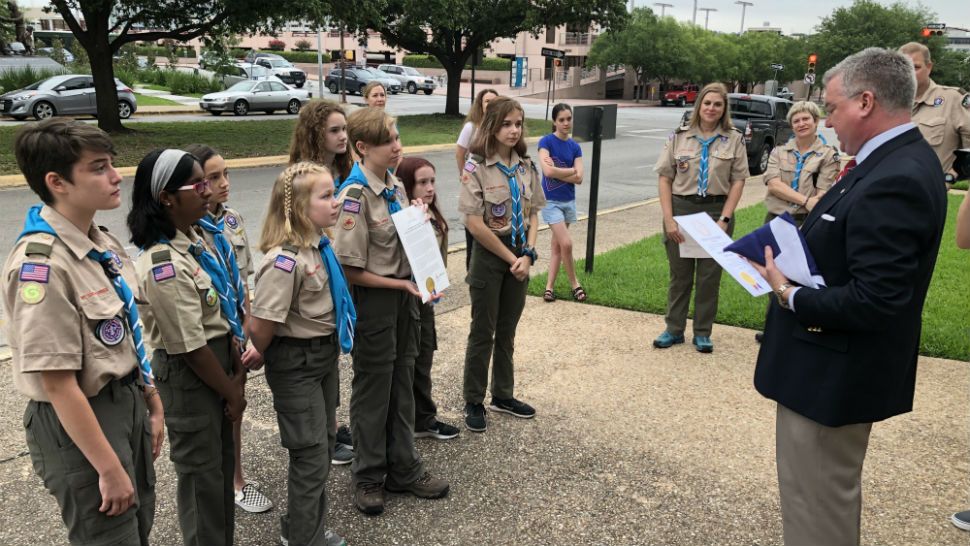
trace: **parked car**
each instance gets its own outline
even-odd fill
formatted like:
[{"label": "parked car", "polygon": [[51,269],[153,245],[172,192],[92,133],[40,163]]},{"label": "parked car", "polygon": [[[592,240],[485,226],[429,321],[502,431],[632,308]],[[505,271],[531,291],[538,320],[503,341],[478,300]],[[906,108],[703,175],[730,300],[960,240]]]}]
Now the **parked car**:
[{"label": "parked car", "polygon": [[223,84],[226,88],[231,87],[241,81],[253,80],[258,81],[273,80],[283,82],[273,75],[266,69],[259,65],[244,63],[237,63],[228,68],[228,73],[221,76]]},{"label": "parked car", "polygon": [[302,106],[309,102],[312,94],[307,90],[289,88],[281,82],[272,80],[264,81],[245,80],[237,83],[225,91],[207,94],[202,97],[199,104],[202,109],[217,116],[227,111],[231,111],[237,116],[247,115],[251,110],[259,110],[271,115],[277,110],[284,110],[290,114],[298,114]]},{"label": "parked car", "polygon": [[[43,47],[36,50],[38,55],[42,55],[47,57],[51,57],[53,52],[53,47]],[[75,59],[74,55],[70,51],[66,49],[62,49],[64,57],[64,61],[67,63],[73,63]]]},{"label": "parked car", "polygon": [[669,104],[674,104],[682,107],[695,102],[699,89],[697,85],[683,85],[685,86],[676,87],[666,92],[661,98],[661,106],[665,106]]},{"label": "parked car", "polygon": [[26,48],[22,42],[15,41],[8,44],[8,50],[11,55],[26,55]]},{"label": "parked car", "polygon": [[788,100],[793,100],[794,96],[794,92],[790,91],[788,87],[783,87],[776,92],[776,96]]},{"label": "parked car", "polygon": [[[378,78],[369,70],[357,67],[348,67],[342,70],[345,74],[344,79],[344,87],[347,93],[352,93],[362,94],[363,88],[371,81]],[[332,93],[336,94],[340,92],[340,85],[342,69],[338,68],[331,70],[325,79],[324,84]],[[391,88],[392,83],[388,83],[382,78],[378,80],[384,84],[387,91],[394,93],[399,93],[401,89],[400,84],[395,80],[392,85],[396,87],[396,91]],[[384,76],[389,79],[389,76]]]},{"label": "parked car", "polygon": [[365,66],[360,69],[368,72],[383,85],[387,93],[394,94],[400,93],[403,89],[403,84],[392,76],[374,67],[367,67]]},{"label": "parked car", "polygon": [[386,64],[378,65],[378,69],[387,74],[396,80],[411,94],[416,94],[418,90],[422,90],[426,95],[430,95],[436,87],[434,80],[422,74],[415,68],[401,65]]},{"label": "parked car", "polygon": [[[764,95],[757,95],[737,93],[729,93],[728,98],[732,124],[744,134],[749,165],[749,170],[752,175],[761,174],[766,170],[770,153],[775,146],[786,142],[792,137],[793,132],[787,120],[788,113],[793,103],[786,99]],[[687,110],[681,120],[681,125],[686,125],[689,121],[692,110]]]},{"label": "parked car", "polygon": [[[29,115],[39,120],[50,118],[55,115],[97,115],[97,107],[94,84],[92,76],[81,74],[69,74],[54,76],[34,83],[24,88],[0,95],[0,114],[24,121]],[[128,119],[137,109],[137,103],[133,90],[116,78],[119,114],[122,119]]]},{"label": "parked car", "polygon": [[279,56],[266,54],[260,54],[255,60],[253,64],[260,66],[266,69],[273,75],[277,77],[284,83],[300,88],[304,87],[307,77],[305,72],[292,64],[291,62]]}]

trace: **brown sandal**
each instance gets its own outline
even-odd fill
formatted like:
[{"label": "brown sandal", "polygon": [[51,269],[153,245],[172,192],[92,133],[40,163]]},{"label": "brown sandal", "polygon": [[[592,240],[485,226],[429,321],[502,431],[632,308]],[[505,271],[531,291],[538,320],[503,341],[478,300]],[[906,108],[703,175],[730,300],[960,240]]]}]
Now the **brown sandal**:
[{"label": "brown sandal", "polygon": [[587,299],[587,295],[584,290],[582,286],[578,286],[572,290],[572,296],[575,301],[581,302],[585,302]]},{"label": "brown sandal", "polygon": [[554,302],[556,298],[552,290],[550,289],[546,289],[543,296],[543,300],[546,302]]}]

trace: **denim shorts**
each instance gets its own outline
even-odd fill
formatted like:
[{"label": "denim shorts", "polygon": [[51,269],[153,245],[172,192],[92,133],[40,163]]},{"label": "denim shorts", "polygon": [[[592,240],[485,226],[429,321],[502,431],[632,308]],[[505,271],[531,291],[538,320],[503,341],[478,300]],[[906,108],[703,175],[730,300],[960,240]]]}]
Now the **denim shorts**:
[{"label": "denim shorts", "polygon": [[576,204],[575,200],[570,201],[547,201],[546,206],[542,209],[541,213],[543,221],[550,225],[564,222],[571,224],[576,223],[577,219]]}]

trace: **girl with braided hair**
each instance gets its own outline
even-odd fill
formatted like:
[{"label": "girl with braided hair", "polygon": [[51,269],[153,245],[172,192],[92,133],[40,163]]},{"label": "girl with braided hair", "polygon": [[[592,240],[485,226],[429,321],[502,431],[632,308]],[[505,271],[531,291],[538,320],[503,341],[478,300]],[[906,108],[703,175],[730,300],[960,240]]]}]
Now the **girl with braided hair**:
[{"label": "girl with braided hair", "polygon": [[273,395],[282,446],[289,451],[288,512],[281,517],[281,539],[284,544],[313,545],[344,545],[340,537],[326,530],[326,482],[335,445],[335,416],[339,384],[338,355],[352,348],[356,314],[341,267],[334,254],[324,230],[335,225],[339,211],[332,175],[327,168],[310,162],[299,162],[288,167],[278,176],[273,187],[260,241],[260,248],[265,254],[257,270],[251,313],[247,328],[254,347],[265,359],[266,379]]}]

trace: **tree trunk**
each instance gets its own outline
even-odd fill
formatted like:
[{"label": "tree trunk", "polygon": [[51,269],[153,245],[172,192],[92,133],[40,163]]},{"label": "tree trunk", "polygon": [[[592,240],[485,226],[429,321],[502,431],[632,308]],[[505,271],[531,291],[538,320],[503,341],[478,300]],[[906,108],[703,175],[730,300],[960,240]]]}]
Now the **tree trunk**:
[{"label": "tree trunk", "polygon": [[459,100],[460,102],[460,80],[463,69],[462,62],[445,64],[447,79],[447,93],[445,114],[457,116],[460,115]]},{"label": "tree trunk", "polygon": [[117,88],[114,80],[113,61],[112,57],[113,53],[107,30],[108,24],[108,16],[100,17],[90,22],[87,30],[88,40],[81,42],[87,53],[90,60],[90,66],[95,86],[98,123],[99,128],[107,132],[121,132],[125,130],[119,116]]}]

